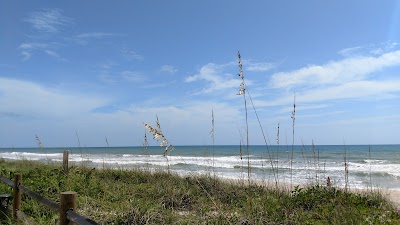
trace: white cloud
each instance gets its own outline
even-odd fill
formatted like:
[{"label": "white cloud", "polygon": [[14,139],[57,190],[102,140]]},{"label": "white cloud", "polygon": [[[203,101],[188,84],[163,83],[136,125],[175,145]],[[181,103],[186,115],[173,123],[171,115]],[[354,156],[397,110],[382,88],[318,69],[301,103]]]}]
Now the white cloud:
[{"label": "white cloud", "polygon": [[165,72],[170,74],[174,74],[179,70],[174,67],[175,66],[169,65],[163,65],[160,70],[160,71]]},{"label": "white cloud", "polygon": [[[302,104],[297,106],[296,105],[296,110],[301,111],[306,111],[322,109],[327,108],[332,106],[328,104]],[[288,107],[284,107],[276,112],[280,113],[284,113],[289,115],[293,110],[293,104],[291,105],[286,106]],[[293,100],[293,95],[292,97],[292,102]]]},{"label": "white cloud", "polygon": [[23,61],[26,61],[31,59],[32,53],[29,51],[21,51],[21,54],[23,58]]},{"label": "white cloud", "polygon": [[87,45],[91,40],[98,39],[103,39],[107,37],[110,37],[119,35],[119,34],[103,32],[91,32],[87,33],[82,33],[77,35],[70,39],[73,41],[81,45]]},{"label": "white cloud", "polygon": [[61,14],[62,10],[58,9],[42,9],[44,10],[33,12],[31,13],[28,18],[23,21],[30,23],[33,27],[35,29],[41,32],[45,32],[52,33],[58,32],[60,29],[68,24],[72,23],[72,19]]},{"label": "white cloud", "polygon": [[141,61],[144,60],[144,57],[141,55],[137,53],[137,52],[127,48],[123,48],[121,51],[122,56],[129,60],[137,61]]},{"label": "white cloud", "polygon": [[77,38],[93,38],[98,39],[110,36],[113,36],[117,34],[102,32],[90,32],[88,33],[82,33],[78,35],[74,36]]},{"label": "white cloud", "polygon": [[271,63],[263,62],[265,63],[260,63],[244,62],[244,67],[247,71],[260,72],[264,72],[269,70],[275,67],[275,64]]},{"label": "white cloud", "polygon": [[[239,91],[239,86],[241,81],[237,78],[235,79],[232,75],[228,73],[224,73],[224,68],[233,64],[216,65],[218,64],[209,63],[209,64],[202,66],[197,74],[191,76],[185,77],[185,82],[192,82],[202,80],[208,82],[208,86],[197,92],[198,93],[212,93],[212,92],[226,89],[230,89],[237,88]],[[249,84],[249,80],[247,83]]]},{"label": "white cloud", "polygon": [[358,81],[365,79],[370,74],[378,71],[387,67],[400,65],[400,51],[392,51],[376,57],[370,56],[363,56],[348,58],[339,61],[335,61],[322,65],[313,65],[289,72],[274,73],[271,79],[271,84],[273,87],[282,88],[291,87],[301,85],[311,86],[318,85],[323,85],[342,84],[347,82]]},{"label": "white cloud", "polygon": [[22,56],[24,61],[30,60],[32,56],[34,51],[37,49],[47,48],[47,45],[43,44],[35,43],[23,43],[16,49],[20,50],[20,52]]},{"label": "white cloud", "polygon": [[217,143],[231,143],[238,135],[237,129],[240,117],[240,109],[225,103],[210,101],[201,101],[179,102],[179,104],[166,104],[163,100],[135,103],[129,102],[129,107],[119,106],[112,111],[99,109],[107,109],[112,103],[111,99],[107,99],[100,96],[92,96],[72,90],[60,90],[27,81],[4,78],[0,78],[0,103],[1,107],[0,112],[0,121],[3,126],[11,129],[0,129],[0,135],[3,141],[1,145],[12,146],[35,146],[34,135],[39,134],[45,147],[54,146],[77,146],[74,130],[78,131],[82,146],[101,146],[106,135],[111,145],[139,145],[145,129],[142,122],[153,122],[157,113],[164,132],[173,144],[201,144],[210,143],[209,134],[211,127],[211,110],[214,109],[215,119],[217,121],[215,134],[218,138]]},{"label": "white cloud", "polygon": [[[356,99],[368,100],[369,97],[375,99],[379,97],[383,97],[387,96],[391,94],[400,94],[400,80],[385,80],[383,81],[358,81],[350,82],[343,84],[339,85],[335,85],[328,87],[323,87],[311,89],[304,91],[300,92],[296,92],[296,102],[301,104],[314,103],[318,102],[325,103],[331,100]],[[259,107],[289,105],[293,103],[293,92],[282,97],[274,99],[269,101],[259,100],[255,101]]]},{"label": "white cloud", "polygon": [[341,55],[347,57],[356,55],[360,53],[360,50],[364,49],[364,47],[358,46],[354,47],[352,47],[343,49],[338,52]]},{"label": "white cloud", "polygon": [[0,105],[2,105],[1,111],[4,113],[12,113],[26,116],[24,117],[45,118],[60,118],[69,117],[81,113],[89,113],[97,108],[102,106],[108,102],[108,100],[97,97],[91,97],[84,94],[80,94],[73,91],[60,91],[31,82],[5,78],[0,78]]},{"label": "white cloud", "polygon": [[143,82],[147,80],[147,78],[142,72],[138,71],[132,71],[127,70],[117,73],[110,73],[106,71],[101,75],[99,77],[101,81],[105,83],[112,84],[122,82],[142,83]]},{"label": "white cloud", "polygon": [[146,80],[146,78],[143,73],[135,71],[124,71],[120,73],[123,80],[133,82],[142,82]]},{"label": "white cloud", "polygon": [[101,63],[98,65],[101,69],[105,70],[109,70],[113,68],[114,66],[118,65],[118,64],[114,62],[109,60],[110,61],[103,62],[105,63]]},{"label": "white cloud", "polygon": [[55,48],[53,45],[41,43],[23,43],[16,49],[20,50],[21,55],[23,56],[23,60],[25,61],[31,59],[31,58],[35,51],[36,52],[41,52],[47,54],[47,55],[59,60],[66,61],[66,60],[59,55],[54,49]]},{"label": "white cloud", "polygon": [[48,48],[48,44],[38,43],[23,43],[17,48],[20,49],[26,50],[37,49],[44,49]]},{"label": "white cloud", "polygon": [[44,52],[48,55],[58,59],[62,59],[61,58],[58,53],[54,52],[56,51],[48,50],[44,50]]},{"label": "white cloud", "polygon": [[400,80],[391,80],[387,81],[361,81],[349,82],[342,85],[308,91],[298,96],[298,98],[305,102],[314,102],[331,100],[338,99],[364,99],[370,97],[374,97],[385,94],[392,93],[400,93]]},{"label": "white cloud", "polygon": [[210,144],[211,116],[212,109],[214,110],[215,124],[215,135],[217,143],[233,143],[233,141],[238,139],[239,135],[238,129],[241,125],[242,119],[239,108],[225,103],[212,101],[192,101],[190,102],[182,102],[178,105],[170,105],[158,106],[159,104],[153,102],[152,105],[147,106],[143,105],[133,105],[126,110],[137,120],[133,122],[133,126],[137,127],[136,130],[140,130],[140,128],[144,128],[143,123],[144,121],[153,125],[157,115],[160,121],[163,132],[172,143],[181,145],[184,144],[198,144],[202,145],[206,144]]}]

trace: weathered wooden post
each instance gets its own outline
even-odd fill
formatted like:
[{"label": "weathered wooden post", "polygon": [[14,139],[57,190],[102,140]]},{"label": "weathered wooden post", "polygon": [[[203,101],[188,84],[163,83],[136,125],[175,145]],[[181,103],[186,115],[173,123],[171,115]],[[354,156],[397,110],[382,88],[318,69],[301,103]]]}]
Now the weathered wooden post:
[{"label": "weathered wooden post", "polygon": [[71,209],[74,211],[76,210],[76,201],[77,193],[72,191],[68,191],[66,192],[62,192],[60,198],[60,225],[74,225],[76,224],[72,222],[67,219],[67,211]]},{"label": "weathered wooden post", "polygon": [[17,211],[19,211],[21,207],[21,191],[18,186],[22,184],[22,178],[21,174],[16,174],[15,177],[14,181],[14,185],[13,208],[13,214],[14,218],[17,218]]},{"label": "weathered wooden post", "polygon": [[63,155],[63,170],[65,175],[68,176],[68,162],[69,152],[68,150],[64,150]]}]

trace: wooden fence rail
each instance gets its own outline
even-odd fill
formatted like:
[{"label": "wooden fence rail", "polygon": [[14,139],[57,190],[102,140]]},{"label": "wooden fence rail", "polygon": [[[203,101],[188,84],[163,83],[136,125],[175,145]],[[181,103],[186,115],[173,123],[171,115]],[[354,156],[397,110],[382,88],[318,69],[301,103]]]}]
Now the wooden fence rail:
[{"label": "wooden fence rail", "polygon": [[60,195],[60,205],[52,201],[45,198],[39,194],[35,192],[30,190],[22,185],[22,176],[16,173],[14,182],[0,175],[0,181],[1,181],[9,186],[14,189],[13,204],[13,215],[17,218],[23,221],[28,224],[32,224],[29,220],[27,216],[20,210],[21,206],[21,194],[24,193],[50,209],[59,213],[60,215],[60,225],[74,224],[81,225],[96,225],[99,224],[74,212],[76,205],[75,201],[77,194],[76,192],[62,192]]}]

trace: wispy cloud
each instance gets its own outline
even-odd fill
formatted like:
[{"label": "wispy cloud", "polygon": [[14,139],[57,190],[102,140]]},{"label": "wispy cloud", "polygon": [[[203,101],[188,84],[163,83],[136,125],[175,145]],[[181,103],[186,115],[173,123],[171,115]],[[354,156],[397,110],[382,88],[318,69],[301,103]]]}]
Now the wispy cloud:
[{"label": "wispy cloud", "polygon": [[27,61],[27,60],[31,59],[32,55],[32,52],[31,51],[23,50],[19,53],[21,53],[23,61]]},{"label": "wispy cloud", "polygon": [[360,54],[360,50],[364,49],[364,47],[358,46],[354,47],[352,47],[343,49],[339,51],[338,50],[338,54],[342,55],[343,56],[348,57]]},{"label": "wispy cloud", "polygon": [[140,61],[144,60],[144,57],[141,55],[137,53],[137,52],[127,48],[123,48],[121,51],[122,56],[127,59],[130,60],[136,61]]},{"label": "wispy cloud", "polygon": [[144,74],[140,72],[136,71],[124,71],[120,73],[122,74],[121,75],[122,79],[126,81],[138,83],[136,82],[142,82],[146,80],[146,78]]},{"label": "wispy cloud", "polygon": [[[296,100],[299,104],[320,103],[325,103],[332,100],[344,100],[348,99],[368,101],[370,97],[374,102],[378,98],[392,98],[394,96],[400,97],[400,79],[396,80],[372,81],[359,81],[349,82],[339,85],[334,85],[327,87],[322,87],[310,89],[304,91],[296,92]],[[267,101],[261,100],[255,101],[259,107],[290,105],[293,101],[293,93]]]},{"label": "wispy cloud", "polygon": [[262,62],[256,63],[248,61],[243,63],[247,66],[243,67],[248,71],[257,72],[264,72],[272,69],[276,66],[275,65],[274,63]]},{"label": "wispy cloud", "polygon": [[72,19],[61,14],[63,10],[59,9],[55,8],[56,9],[44,9],[40,11],[33,12],[23,21],[30,23],[33,27],[35,29],[40,32],[54,33],[57,32],[63,27],[67,25],[72,23]]},{"label": "wispy cloud", "polygon": [[66,61],[64,60],[66,59],[61,58],[58,53],[54,52],[56,51],[48,50],[44,50],[44,52],[48,55],[58,59]]},{"label": "wispy cloud", "polygon": [[358,46],[346,48],[339,51],[337,53],[345,57],[365,56],[366,55],[374,55],[376,56],[381,55],[387,52],[393,51],[394,49],[398,48],[398,43],[396,42],[383,42],[385,43],[376,44],[372,44],[364,46]]},{"label": "wispy cloud", "polygon": [[393,93],[400,93],[400,79],[396,80],[376,81],[358,81],[350,82],[340,85],[327,88],[322,88],[305,92],[298,96],[300,100],[301,98],[303,102],[320,102],[328,100],[343,99],[366,99],[373,96],[376,98],[378,96]]},{"label": "wispy cloud", "polygon": [[86,33],[82,33],[74,36],[71,40],[81,45],[86,45],[90,43],[90,41],[95,40],[103,39],[109,37],[118,36],[119,34],[103,32],[90,32]]},{"label": "wispy cloud", "polygon": [[55,49],[54,45],[41,43],[22,43],[17,49],[19,50],[22,56],[24,61],[30,60],[32,56],[33,56],[35,52],[40,52],[45,54],[51,57],[62,61],[66,61],[67,60],[63,58],[55,51],[54,47]]},{"label": "wispy cloud", "polygon": [[[209,100],[207,101],[199,101],[181,102],[177,105],[176,103],[169,105],[159,101],[153,102],[149,106],[143,105],[133,105],[125,109],[130,112],[132,118],[142,118],[135,122],[143,126],[141,122],[146,121],[154,121],[155,115],[158,115],[163,127],[164,131],[171,134],[169,137],[174,142],[185,137],[184,140],[180,140],[180,144],[192,143],[199,144],[204,144],[205,139],[200,138],[208,135],[210,129],[211,111],[214,110],[215,120],[221,125],[217,125],[216,134],[219,138],[218,143],[231,143],[231,140],[237,137],[237,130],[240,126],[241,118],[240,110],[239,108],[223,102]],[[191,129],[189,136],[188,133],[188,127],[196,127],[196,129]]]},{"label": "wispy cloud", "polygon": [[372,73],[391,66],[400,66],[400,51],[393,51],[391,52],[385,53],[378,56],[360,56],[347,58],[339,61],[335,61],[322,65],[313,65],[289,72],[282,72],[274,74],[271,79],[271,86],[279,88],[284,88],[302,85],[311,86],[333,84],[341,84],[349,82],[362,80]]},{"label": "wispy cloud", "polygon": [[33,52],[39,49],[40,50],[48,48],[46,44],[38,43],[23,43],[16,49],[20,50],[21,55],[23,56],[23,60],[26,61],[32,58]]},{"label": "wispy cloud", "polygon": [[91,32],[87,33],[82,33],[75,36],[77,38],[93,38],[97,39],[111,36],[115,36],[117,34],[102,32]]},{"label": "wispy cloud", "polygon": [[161,72],[165,72],[171,74],[175,74],[178,70],[178,69],[171,65],[163,65],[160,70]]},{"label": "wispy cloud", "polygon": [[96,108],[106,104],[108,100],[98,97],[91,97],[86,94],[80,94],[75,91],[69,91],[67,90],[63,91],[48,87],[33,82],[6,78],[0,78],[0,91],[2,94],[0,97],[0,104],[7,110],[2,113],[15,114],[27,117],[32,117],[42,118],[49,117],[53,118],[68,117],[72,115],[85,112],[85,113],[89,113]]},{"label": "wispy cloud", "polygon": [[115,66],[118,65],[118,64],[110,60],[108,61],[107,61],[103,63],[99,64],[99,67],[103,70],[107,70],[111,69]]},{"label": "wispy cloud", "polygon": [[240,82],[237,78],[236,80],[233,75],[224,71],[225,68],[234,65],[231,63],[220,65],[210,63],[201,67],[197,74],[191,76],[185,77],[185,82],[205,81],[208,83],[206,87],[195,93],[195,94],[206,93],[211,93],[215,91],[223,90],[228,89],[238,88]]},{"label": "wispy cloud", "polygon": [[105,73],[99,76],[100,80],[105,83],[110,84],[124,82],[141,83],[147,80],[146,76],[142,72],[138,71],[132,71],[127,70],[120,72],[116,73],[112,73],[105,71]]},{"label": "wispy cloud", "polygon": [[[396,66],[400,66],[400,50],[395,50],[396,44],[392,44],[381,47],[386,51],[378,55],[371,54],[371,48],[356,47],[343,50],[343,52],[348,52],[351,56],[337,61],[333,61],[320,65],[307,66],[290,72],[281,72],[273,74],[269,84],[273,91],[284,88],[282,92],[273,96],[268,96],[267,99],[256,98],[254,101],[258,107],[283,106],[289,106],[293,100],[293,92],[296,92],[296,99],[299,105],[309,104],[324,105],[329,104],[327,108],[335,106],[334,100],[343,100],[370,101],[376,101],[378,98],[383,100],[394,98],[400,98],[400,79],[392,75],[385,76],[386,70]],[[288,111],[290,108],[282,109]]]},{"label": "wispy cloud", "polygon": [[[327,108],[332,106],[328,104],[302,104],[297,106],[296,105],[296,110],[300,111],[304,111],[317,110]],[[281,109],[276,112],[278,113],[283,113],[289,115],[293,110],[293,106],[287,105],[289,106],[284,107]]]}]

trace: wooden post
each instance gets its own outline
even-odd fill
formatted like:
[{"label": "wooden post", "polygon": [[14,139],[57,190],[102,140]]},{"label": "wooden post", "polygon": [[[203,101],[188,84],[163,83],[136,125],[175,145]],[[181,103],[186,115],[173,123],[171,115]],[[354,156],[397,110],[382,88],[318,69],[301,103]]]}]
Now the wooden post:
[{"label": "wooden post", "polygon": [[77,193],[72,191],[68,191],[66,192],[62,192],[60,198],[60,225],[74,225],[76,224],[72,222],[67,219],[67,214],[66,212],[71,209],[74,211],[75,211],[76,207],[76,201]]},{"label": "wooden post", "polygon": [[22,184],[22,178],[21,174],[17,174],[15,175],[14,184],[14,194],[13,199],[14,197],[13,204],[13,214],[14,218],[17,218],[17,211],[19,211],[21,207],[21,191],[18,186]]},{"label": "wooden post", "polygon": [[63,153],[63,170],[65,175],[68,176],[68,163],[69,151],[67,150],[66,149]]}]

